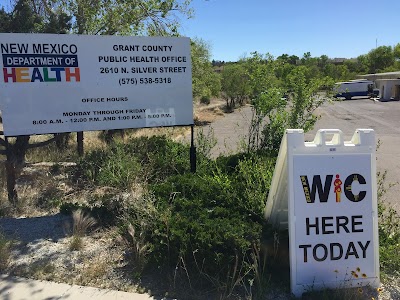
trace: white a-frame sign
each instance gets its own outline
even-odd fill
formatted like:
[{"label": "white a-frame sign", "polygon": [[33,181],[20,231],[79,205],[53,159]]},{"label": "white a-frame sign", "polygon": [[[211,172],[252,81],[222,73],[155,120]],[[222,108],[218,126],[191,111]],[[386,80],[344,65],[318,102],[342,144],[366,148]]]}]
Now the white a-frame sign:
[{"label": "white a-frame sign", "polygon": [[377,200],[375,145],[375,138],[373,129],[357,129],[350,141],[344,141],[342,131],[333,129],[319,130],[313,142],[305,142],[303,130],[295,130],[289,129],[286,133],[282,141],[265,212],[269,222],[282,229],[289,228],[289,241],[291,289],[293,294],[300,296],[303,292],[325,288],[359,287],[368,285],[374,287],[379,287],[379,262]]}]

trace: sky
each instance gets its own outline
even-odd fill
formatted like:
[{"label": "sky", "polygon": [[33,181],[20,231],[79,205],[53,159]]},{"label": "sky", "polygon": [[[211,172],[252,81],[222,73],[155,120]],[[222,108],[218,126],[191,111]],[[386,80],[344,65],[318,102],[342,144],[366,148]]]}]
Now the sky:
[{"label": "sky", "polygon": [[[352,58],[367,53],[377,46],[393,46],[400,42],[400,0],[252,0],[192,0],[192,7],[194,11],[194,17],[188,20],[180,15],[181,34],[188,37],[202,39],[211,47],[211,59],[225,61],[235,61],[256,51],[262,54],[269,53],[276,57],[282,54],[296,55],[302,57],[304,53],[310,52],[313,57],[318,57],[325,54],[331,58]],[[9,6],[10,0],[0,0],[0,6]]]},{"label": "sky", "polygon": [[269,53],[276,57],[282,54],[296,55],[302,57],[304,53],[310,52],[312,57],[318,57],[324,54],[331,58],[352,58],[366,53],[378,46],[393,46],[400,42],[400,0],[252,0],[193,0],[194,18],[190,19],[180,19],[182,26],[181,31],[182,35],[206,41],[210,46],[212,59],[224,61],[235,61],[256,51],[262,54]]}]

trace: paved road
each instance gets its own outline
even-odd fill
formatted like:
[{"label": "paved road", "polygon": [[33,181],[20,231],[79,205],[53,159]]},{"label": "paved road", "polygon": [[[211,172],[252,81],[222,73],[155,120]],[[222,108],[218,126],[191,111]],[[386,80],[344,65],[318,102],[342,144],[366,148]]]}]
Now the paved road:
[{"label": "paved road", "polygon": [[325,104],[316,111],[322,117],[317,123],[313,131],[307,134],[306,138],[312,140],[315,132],[319,129],[338,129],[342,130],[345,136],[345,140],[350,140],[355,130],[359,128],[371,128],[375,130],[376,138],[381,144],[377,151],[377,170],[381,172],[387,171],[387,178],[386,182],[396,184],[388,190],[384,200],[393,205],[398,212],[400,212],[400,112],[400,101],[382,102],[376,102],[369,99],[361,98],[345,101],[335,102],[332,104]]},{"label": "paved road", "polygon": [[[338,129],[342,130],[346,141],[350,140],[355,130],[361,128],[371,128],[375,130],[377,139],[382,143],[377,152],[377,171],[387,171],[387,183],[399,183],[388,190],[385,201],[391,204],[400,212],[400,102],[396,101],[388,102],[376,102],[369,99],[361,98],[347,101],[339,101],[332,104],[326,104],[317,110],[317,114],[321,116],[313,131],[306,134],[306,140],[313,140],[315,133],[318,129]],[[203,128],[206,134],[212,127],[215,136],[218,140],[216,147],[212,151],[212,155],[215,157],[223,153],[229,154],[237,151],[240,147],[240,143],[247,135],[251,117],[251,107],[245,107],[217,120],[210,125]]]}]

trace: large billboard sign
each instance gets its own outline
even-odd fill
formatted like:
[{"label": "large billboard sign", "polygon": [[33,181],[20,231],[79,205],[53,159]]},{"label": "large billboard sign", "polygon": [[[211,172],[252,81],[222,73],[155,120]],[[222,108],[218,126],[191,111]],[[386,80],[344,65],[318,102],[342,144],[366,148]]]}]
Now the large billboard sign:
[{"label": "large billboard sign", "polygon": [[13,34],[1,33],[0,38],[1,63],[0,82],[0,109],[2,113],[5,136],[113,129],[185,125],[193,125],[192,85],[190,48],[190,38],[160,37],[133,37],[37,34]]},{"label": "large billboard sign", "polygon": [[[285,174],[288,199],[287,211],[290,246],[291,285],[294,294],[299,295],[308,290],[324,288],[371,286],[379,286],[379,261],[377,213],[377,202],[374,131],[369,129],[358,129],[350,142],[344,142],[341,130],[319,130],[313,142],[305,142],[303,130],[288,130],[285,136],[286,141],[282,144],[285,149],[280,151],[286,157],[285,170],[280,170]],[[272,207],[284,207],[284,205],[270,204],[268,216],[274,213]],[[270,191],[271,197],[280,189],[276,188]],[[279,220],[275,217],[276,224],[285,224]],[[332,135],[332,140],[328,139]]]}]

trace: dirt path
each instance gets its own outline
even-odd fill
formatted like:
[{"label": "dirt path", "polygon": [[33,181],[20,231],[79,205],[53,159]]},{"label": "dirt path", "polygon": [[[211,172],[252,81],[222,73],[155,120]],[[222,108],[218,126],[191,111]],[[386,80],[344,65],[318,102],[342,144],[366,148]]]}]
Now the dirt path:
[{"label": "dirt path", "polygon": [[214,158],[220,155],[227,155],[238,152],[246,139],[247,139],[252,113],[250,106],[245,106],[230,113],[226,113],[222,116],[218,118],[210,124],[202,127],[195,127],[195,139],[201,130],[205,136],[209,135],[214,136],[217,142],[216,146],[211,150],[211,156]]}]

